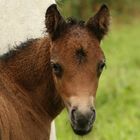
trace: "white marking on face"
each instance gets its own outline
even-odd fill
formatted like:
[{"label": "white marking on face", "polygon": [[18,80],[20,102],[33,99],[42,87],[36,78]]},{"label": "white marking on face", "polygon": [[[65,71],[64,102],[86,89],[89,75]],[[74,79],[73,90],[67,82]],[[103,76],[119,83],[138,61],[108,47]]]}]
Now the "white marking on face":
[{"label": "white marking on face", "polygon": [[79,111],[83,112],[83,113],[88,111],[91,107],[94,107],[94,97],[92,96],[87,97],[89,96],[80,96],[82,97],[76,96],[72,96],[72,98],[71,96],[69,100],[71,105],[71,110],[73,107],[77,107]]}]

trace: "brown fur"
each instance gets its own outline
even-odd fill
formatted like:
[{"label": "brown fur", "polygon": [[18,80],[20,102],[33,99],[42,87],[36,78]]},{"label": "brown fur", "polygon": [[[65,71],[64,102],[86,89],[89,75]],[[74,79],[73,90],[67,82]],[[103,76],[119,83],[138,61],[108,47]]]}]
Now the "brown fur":
[{"label": "brown fur", "polygon": [[60,102],[60,97],[57,97],[57,94],[55,94],[55,89],[52,78],[51,71],[49,65],[49,50],[50,46],[48,38],[38,40],[34,41],[30,46],[26,47],[19,52],[14,56],[5,60],[2,59],[0,62],[0,120],[1,118],[0,124],[0,128],[1,136],[2,140],[33,140],[38,139],[42,140],[49,139],[50,128],[50,124],[53,118],[61,111],[63,106]]},{"label": "brown fur", "polygon": [[[89,30],[89,26],[85,25],[82,21],[82,26],[72,21],[68,23],[65,22],[56,10],[57,10],[55,4],[48,9],[46,16],[46,27],[48,28],[49,36],[42,38],[34,40],[30,40],[20,46],[22,48],[19,48],[14,51],[10,51],[10,53],[5,55],[0,58],[0,136],[1,140],[49,140],[51,121],[61,112],[64,107],[64,102],[67,108],[73,104],[69,99],[72,95],[77,98],[80,95],[82,100],[86,102],[86,97],[88,100],[88,96],[95,96],[98,84],[97,69],[97,64],[104,59],[104,55],[100,47],[100,40],[93,31]],[[58,62],[63,65],[64,71],[61,77],[57,78],[52,71],[51,61]],[[78,94],[84,92],[88,94],[81,94]]]}]

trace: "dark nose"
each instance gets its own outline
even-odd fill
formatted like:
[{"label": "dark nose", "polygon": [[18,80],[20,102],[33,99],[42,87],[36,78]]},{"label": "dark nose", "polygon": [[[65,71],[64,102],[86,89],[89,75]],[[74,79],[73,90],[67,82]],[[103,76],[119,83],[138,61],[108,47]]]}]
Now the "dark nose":
[{"label": "dark nose", "polygon": [[73,108],[71,112],[71,117],[72,127],[75,133],[79,135],[84,135],[91,131],[93,124],[93,123],[95,120],[96,112],[95,114],[95,109],[92,108],[88,109],[89,110],[83,113],[76,108]]}]

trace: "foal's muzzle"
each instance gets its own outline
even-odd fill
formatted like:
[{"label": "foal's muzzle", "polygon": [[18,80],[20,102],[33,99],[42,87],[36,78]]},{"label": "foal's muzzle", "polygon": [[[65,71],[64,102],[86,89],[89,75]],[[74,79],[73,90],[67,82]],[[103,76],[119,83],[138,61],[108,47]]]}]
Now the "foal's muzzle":
[{"label": "foal's muzzle", "polygon": [[76,134],[80,135],[84,135],[88,133],[92,130],[93,123],[95,120],[95,114],[96,114],[94,109],[92,108],[88,110],[88,111],[84,113],[80,112],[77,108],[73,108],[71,111],[71,124],[73,129]]}]

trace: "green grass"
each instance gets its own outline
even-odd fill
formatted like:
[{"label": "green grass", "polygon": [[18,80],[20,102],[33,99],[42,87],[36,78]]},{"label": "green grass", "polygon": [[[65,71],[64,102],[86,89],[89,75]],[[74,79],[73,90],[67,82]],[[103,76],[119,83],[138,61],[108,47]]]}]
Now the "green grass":
[{"label": "green grass", "polygon": [[106,55],[107,63],[107,69],[105,69],[101,77],[97,95],[96,104],[97,117],[93,131],[87,136],[81,137],[76,136],[72,131],[69,123],[68,118],[66,111],[63,111],[60,116],[57,117],[56,122],[56,126],[57,136],[58,140],[140,140],[140,24],[136,23],[135,24],[118,26],[112,27],[111,31],[102,43],[102,47]]}]

